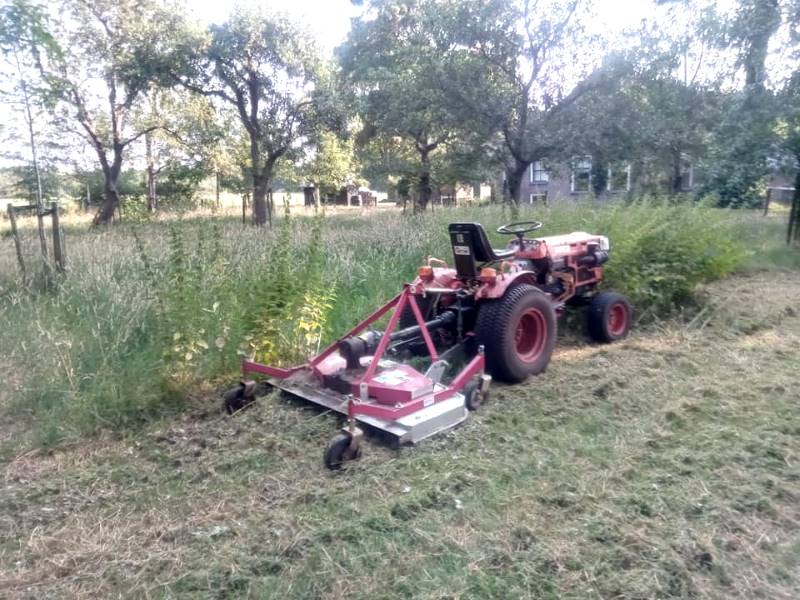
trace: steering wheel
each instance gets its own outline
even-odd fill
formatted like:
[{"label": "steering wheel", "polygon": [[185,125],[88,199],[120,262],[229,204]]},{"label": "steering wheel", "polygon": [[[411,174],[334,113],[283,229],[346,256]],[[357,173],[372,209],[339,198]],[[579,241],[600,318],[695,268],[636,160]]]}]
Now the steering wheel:
[{"label": "steering wheel", "polygon": [[522,222],[518,222],[506,224],[498,227],[496,231],[501,234],[510,235],[515,235],[517,238],[517,245],[520,251],[524,249],[524,235],[529,232],[540,229],[543,224],[539,221],[524,221]]},{"label": "steering wheel", "polygon": [[521,236],[529,232],[540,229],[543,225],[543,223],[539,221],[525,221],[523,222],[518,222],[506,224],[498,227],[496,231],[501,234],[511,235],[515,235],[521,239]]}]

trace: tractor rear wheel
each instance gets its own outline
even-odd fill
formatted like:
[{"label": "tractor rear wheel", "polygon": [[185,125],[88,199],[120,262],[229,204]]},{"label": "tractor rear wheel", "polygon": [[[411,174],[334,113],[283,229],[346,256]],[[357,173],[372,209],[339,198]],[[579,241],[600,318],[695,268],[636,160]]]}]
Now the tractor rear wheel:
[{"label": "tractor rear wheel", "polygon": [[484,347],[487,370],[495,379],[511,383],[521,382],[529,376],[541,373],[549,363],[555,343],[557,328],[555,311],[553,305],[546,295],[533,285],[521,284],[507,290],[502,299],[482,301],[479,307],[475,333],[476,342]]},{"label": "tractor rear wheel", "polygon": [[589,335],[595,342],[608,343],[625,338],[630,328],[632,313],[631,305],[625,296],[614,292],[602,292],[593,298],[587,312],[587,322]]}]

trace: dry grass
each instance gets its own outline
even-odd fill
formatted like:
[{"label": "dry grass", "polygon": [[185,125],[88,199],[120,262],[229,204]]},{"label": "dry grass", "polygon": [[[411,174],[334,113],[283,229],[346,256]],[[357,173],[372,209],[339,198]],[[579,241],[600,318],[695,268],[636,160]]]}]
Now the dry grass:
[{"label": "dry grass", "polygon": [[800,346],[800,273],[768,274],[730,279],[708,287],[708,308],[683,321],[666,321],[637,332],[624,343],[606,347],[587,345],[573,332],[566,332],[547,373],[523,386],[497,387],[493,401],[462,428],[417,447],[396,452],[371,442],[362,461],[334,476],[320,465],[320,450],[337,425],[334,418],[272,394],[233,419],[217,414],[213,397],[192,414],[152,425],[136,435],[106,436],[51,453],[27,453],[5,464],[0,502],[0,595],[7,597],[133,597],[418,598],[796,598],[800,593],[800,419],[796,362]]}]

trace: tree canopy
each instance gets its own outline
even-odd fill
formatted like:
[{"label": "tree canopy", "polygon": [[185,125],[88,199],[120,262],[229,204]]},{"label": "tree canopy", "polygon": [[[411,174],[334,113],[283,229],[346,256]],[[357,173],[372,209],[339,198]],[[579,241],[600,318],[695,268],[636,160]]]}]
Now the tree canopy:
[{"label": "tree canopy", "polygon": [[[687,163],[699,174],[691,193],[716,197],[721,206],[747,206],[758,202],[778,163],[793,176],[797,168],[791,160],[798,57],[800,5],[797,0],[736,0],[728,10],[709,0],[660,0],[668,18],[681,19],[682,26],[667,31],[656,19],[641,23],[622,45],[592,24],[593,0],[369,0],[363,3],[348,35],[331,58],[326,58],[305,30],[287,16],[262,9],[235,8],[225,22],[204,25],[194,22],[182,7],[163,0],[60,0],[44,5],[31,0],[10,0],[0,11],[0,46],[8,64],[3,73],[19,105],[27,106],[26,137],[37,173],[37,136],[54,137],[77,148],[63,161],[86,173],[92,167],[75,159],[88,148],[103,182],[95,223],[108,223],[119,204],[121,179],[126,170],[141,170],[149,206],[155,210],[160,189],[191,195],[203,179],[213,177],[217,186],[252,194],[254,223],[271,222],[270,190],[286,181],[311,185],[328,195],[347,183],[368,184],[410,196],[416,211],[426,210],[439,187],[504,180],[506,199],[516,205],[521,199],[522,180],[533,164],[570,165],[577,156],[591,155],[592,191],[602,195],[617,165],[626,164],[638,188],[685,194]],[[24,128],[5,127],[6,137],[20,134]]]}]

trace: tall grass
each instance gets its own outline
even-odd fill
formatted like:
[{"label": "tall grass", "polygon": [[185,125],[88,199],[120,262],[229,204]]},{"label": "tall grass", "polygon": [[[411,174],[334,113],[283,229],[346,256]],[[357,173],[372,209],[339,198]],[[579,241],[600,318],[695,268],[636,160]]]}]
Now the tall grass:
[{"label": "tall grass", "polygon": [[[283,218],[272,231],[246,228],[233,220],[214,218],[119,226],[112,229],[69,235],[69,272],[55,291],[40,292],[12,286],[2,295],[0,373],[10,392],[2,411],[34,422],[35,443],[50,444],[109,427],[123,427],[180,409],[200,383],[235,377],[242,352],[255,353],[265,360],[291,362],[316,349],[396,293],[428,254],[450,261],[447,223],[458,220],[483,222],[496,245],[508,241],[493,230],[512,216],[502,207],[468,207],[409,217],[393,212],[321,218]],[[672,311],[690,299],[696,284],[728,275],[746,256],[741,240],[750,225],[737,214],[695,206],[643,203],[601,207],[584,204],[565,204],[523,211],[518,218],[543,220],[542,235],[584,230],[607,235],[612,240],[612,257],[607,269],[608,285],[628,294],[644,317]]]}]

